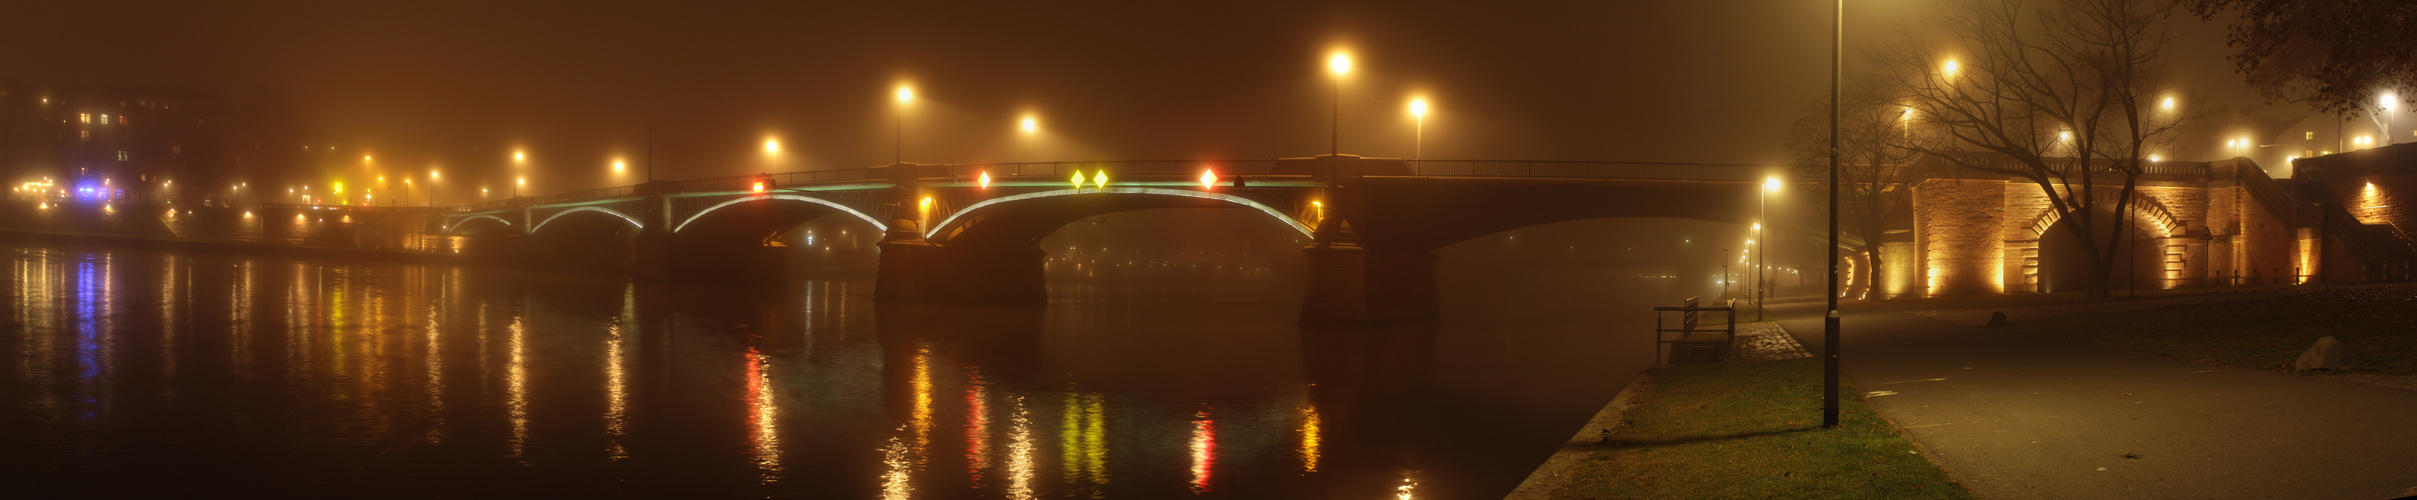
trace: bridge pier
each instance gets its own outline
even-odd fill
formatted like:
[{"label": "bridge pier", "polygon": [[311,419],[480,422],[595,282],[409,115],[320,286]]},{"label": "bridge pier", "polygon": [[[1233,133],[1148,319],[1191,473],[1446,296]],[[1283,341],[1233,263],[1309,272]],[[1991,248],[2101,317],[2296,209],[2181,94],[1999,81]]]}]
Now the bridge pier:
[{"label": "bridge pier", "polygon": [[1435,255],[1428,251],[1410,251],[1361,245],[1347,223],[1335,218],[1322,221],[1313,243],[1302,250],[1306,259],[1304,290],[1300,321],[1304,323],[1431,321],[1439,317],[1434,280]]},{"label": "bridge pier", "polygon": [[932,301],[1022,304],[1042,304],[1047,300],[1044,270],[1046,252],[1035,246],[1011,247],[953,247],[932,243],[923,238],[915,221],[900,219],[890,223],[890,231],[879,244],[881,250],[875,295],[878,301]]}]

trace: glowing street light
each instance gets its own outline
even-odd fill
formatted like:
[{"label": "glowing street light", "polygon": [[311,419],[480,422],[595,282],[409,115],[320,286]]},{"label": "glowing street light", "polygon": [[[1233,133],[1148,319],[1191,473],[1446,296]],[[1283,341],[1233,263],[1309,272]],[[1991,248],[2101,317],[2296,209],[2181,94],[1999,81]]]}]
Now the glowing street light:
[{"label": "glowing street light", "polygon": [[903,111],[907,105],[911,104],[915,97],[913,87],[901,84],[894,92],[896,103],[893,109],[894,127],[894,163],[902,163],[903,153]]},{"label": "glowing street light", "polygon": [[1021,118],[1020,125],[1021,131],[1028,136],[1036,134],[1038,129],[1037,119],[1029,116]]},{"label": "glowing street light", "polygon": [[1960,65],[1958,61],[1952,58],[1948,58],[1942,65],[1942,70],[1944,74],[1951,77],[1960,71]]},{"label": "glowing street light", "polygon": [[766,139],[763,144],[763,149],[766,156],[778,156],[781,152],[781,146],[778,139]]},{"label": "glowing street light", "polygon": [[616,174],[620,174],[626,172],[626,162],[622,160],[615,160],[612,165],[612,171]]},{"label": "glowing street light", "polygon": [[1333,77],[1334,90],[1331,110],[1330,149],[1330,155],[1339,155],[1339,103],[1342,80],[1348,75],[1352,68],[1353,62],[1350,56],[1345,53],[1338,52],[1331,55],[1327,62],[1327,66]]},{"label": "glowing street light", "polygon": [[2176,99],[2171,96],[2163,98],[2160,105],[2161,109],[2169,111],[2173,110],[2176,106]]},{"label": "glowing street light", "polygon": [[1414,140],[1414,159],[1423,159],[1423,121],[1430,107],[1424,98],[1414,98],[1409,105],[1409,112],[1415,117],[1417,125]]}]

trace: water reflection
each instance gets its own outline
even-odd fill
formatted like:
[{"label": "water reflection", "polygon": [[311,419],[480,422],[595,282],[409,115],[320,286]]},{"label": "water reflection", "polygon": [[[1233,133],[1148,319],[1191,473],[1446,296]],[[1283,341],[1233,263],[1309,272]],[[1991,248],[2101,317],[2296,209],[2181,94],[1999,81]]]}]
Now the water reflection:
[{"label": "water reflection", "polygon": [[[1206,306],[1127,288],[1095,287],[1059,302],[1046,309],[873,303],[866,280],[813,280],[784,289],[735,290],[395,264],[342,264],[237,256],[22,248],[8,251],[11,298],[4,376],[0,471],[59,471],[39,478],[8,474],[35,496],[156,496],[182,484],[272,496],[280,485],[309,484],[395,496],[460,496],[463,491],[543,491],[549,496],[1068,498],[1282,498],[1497,495],[1515,482],[1601,400],[1556,406],[1569,415],[1530,416],[1536,397],[1503,383],[1472,383],[1519,364],[1504,344],[1602,352],[1598,345],[1457,338],[1437,326],[1299,330],[1283,303],[1248,302],[1255,292],[1213,291]],[[143,484],[106,480],[128,474],[155,475]],[[1444,407],[1488,407],[1476,417]],[[196,464],[162,471],[137,464]]]}]

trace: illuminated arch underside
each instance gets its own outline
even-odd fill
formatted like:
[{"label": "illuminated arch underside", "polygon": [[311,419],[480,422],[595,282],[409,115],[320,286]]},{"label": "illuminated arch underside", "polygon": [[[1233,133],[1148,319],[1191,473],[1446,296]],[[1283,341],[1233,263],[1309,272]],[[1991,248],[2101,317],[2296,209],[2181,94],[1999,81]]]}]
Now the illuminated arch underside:
[{"label": "illuminated arch underside", "polygon": [[445,230],[447,234],[452,233],[472,221],[480,219],[485,219],[494,220],[508,226],[513,226],[511,222],[505,219],[491,215],[477,215],[464,218]]},{"label": "illuminated arch underside", "polygon": [[748,201],[781,200],[800,201],[825,206],[854,216],[871,224],[883,232],[887,232],[888,228],[886,224],[862,212],[847,206],[826,200],[810,197],[782,194],[752,196],[728,201],[707,208],[684,220],[674,228],[673,232],[678,232],[705,215],[720,209]]},{"label": "illuminated arch underside", "polygon": [[1247,198],[1220,193],[1186,190],[1140,187],[1109,187],[1085,189],[1064,189],[1012,195],[983,200],[951,214],[940,223],[927,230],[925,237],[929,239],[941,234],[964,215],[998,204],[1031,199],[1088,194],[1128,194],[1173,196],[1217,200],[1252,208],[1264,213],[1286,224],[1306,236],[1314,236],[1314,229],[1274,208]]},{"label": "illuminated arch underside", "polygon": [[571,213],[587,211],[603,213],[614,216],[629,223],[635,228],[644,229],[644,224],[634,218],[622,213],[608,209],[593,207],[575,207],[554,214],[536,224],[530,229],[531,234],[539,231],[549,223]]}]

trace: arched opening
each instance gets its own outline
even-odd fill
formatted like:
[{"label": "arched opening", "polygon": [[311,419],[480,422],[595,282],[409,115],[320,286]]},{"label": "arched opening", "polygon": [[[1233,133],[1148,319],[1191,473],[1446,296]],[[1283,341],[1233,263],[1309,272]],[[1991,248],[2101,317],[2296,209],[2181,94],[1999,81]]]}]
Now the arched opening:
[{"label": "arched opening", "polygon": [[[878,243],[886,226],[860,211],[832,201],[803,196],[783,194],[752,196],[709,205],[675,225],[671,236],[674,255],[673,270],[684,277],[716,281],[736,280],[777,283],[791,277],[791,260],[809,260],[808,268],[847,269],[851,267],[872,268],[872,260],[849,263],[815,262],[818,258],[839,254],[837,244],[844,242]],[[826,226],[844,233],[844,238],[831,238]],[[864,257],[853,251],[846,256]]]},{"label": "arched opening", "polygon": [[635,254],[632,242],[644,228],[636,218],[612,210],[590,207],[580,207],[550,214],[538,219],[523,242],[531,265],[559,269],[585,269],[618,270],[627,269]]},{"label": "arched opening", "polygon": [[446,233],[457,236],[481,236],[514,231],[513,223],[495,215],[475,215],[453,221]]},{"label": "arched opening", "polygon": [[[1054,280],[1069,283],[1141,283],[1143,277],[1190,278],[1194,263],[1207,264],[1210,280],[1221,265],[1236,276],[1275,276],[1277,262],[1298,262],[1298,248],[1309,239],[1308,226],[1259,201],[1224,193],[1156,188],[1108,188],[1046,191],[1003,196],[974,203],[936,222],[927,233],[927,239],[937,245],[924,257],[884,255],[884,268],[918,268],[923,294],[986,301],[1035,303],[1048,300]],[[1265,249],[1223,248],[1241,241],[1271,242],[1285,256],[1279,259],[1241,258],[1242,253],[1256,255]],[[915,260],[920,264],[888,263],[892,258]],[[1218,248],[1205,250],[1192,247],[1201,245]]]},{"label": "arched opening", "polygon": [[[2125,234],[2111,255],[2113,269],[2109,276],[2109,289],[2114,293],[2122,293],[2136,282],[2138,287],[2145,289],[2162,289],[2163,283],[2153,264],[2162,260],[2162,252],[2152,251],[2155,245],[2135,249],[2135,243],[2152,237],[2148,221],[2136,215],[2127,223],[2123,223],[2110,202],[2090,212],[2091,226],[2097,248],[2105,250],[2109,238],[2121,231]],[[2087,292],[2090,285],[2090,265],[2084,245],[2069,226],[2076,224],[2075,217],[2069,217],[2053,224],[2040,238],[2038,276],[2042,292]]]},{"label": "arched opening", "polygon": [[1225,209],[1169,208],[1117,212],[1078,219],[1049,233],[1035,245],[1043,252],[1043,274],[1051,296],[1145,296],[1179,292],[1183,297],[1273,301],[1289,307],[1300,295],[1302,261],[1301,250],[1311,238],[1249,211]]}]

